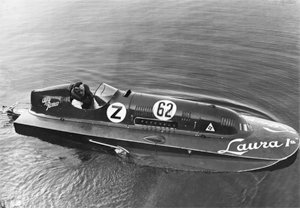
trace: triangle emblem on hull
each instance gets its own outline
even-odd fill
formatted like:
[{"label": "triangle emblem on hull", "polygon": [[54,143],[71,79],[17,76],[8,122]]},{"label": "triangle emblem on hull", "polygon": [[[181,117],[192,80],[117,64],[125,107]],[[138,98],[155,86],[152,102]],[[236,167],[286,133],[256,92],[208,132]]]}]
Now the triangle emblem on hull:
[{"label": "triangle emblem on hull", "polygon": [[211,122],[207,127],[205,131],[215,132],[215,130]]}]

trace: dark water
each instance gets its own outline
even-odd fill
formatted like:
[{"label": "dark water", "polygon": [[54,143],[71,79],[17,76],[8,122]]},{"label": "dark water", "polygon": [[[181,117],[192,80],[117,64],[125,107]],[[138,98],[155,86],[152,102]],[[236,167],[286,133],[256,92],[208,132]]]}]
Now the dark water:
[{"label": "dark water", "polygon": [[[94,89],[101,81],[122,89],[130,88],[135,91],[199,98],[200,93],[209,99],[224,98],[258,110],[272,116],[299,131],[299,61],[300,13],[299,0],[237,1],[232,0],[222,1],[211,0],[157,1],[118,1],[74,1],[68,0],[34,1],[2,0],[0,14],[0,93],[1,105],[10,105],[17,101],[28,102],[31,90],[53,85],[83,80]],[[2,205],[8,207],[233,207],[300,207],[299,162],[299,155],[293,164],[285,168],[244,173],[211,173],[176,171],[128,163],[119,158],[99,151],[92,146],[86,146],[71,142],[64,142],[64,138],[57,142],[48,142],[36,138],[17,135],[7,116],[0,115],[0,200]]]}]

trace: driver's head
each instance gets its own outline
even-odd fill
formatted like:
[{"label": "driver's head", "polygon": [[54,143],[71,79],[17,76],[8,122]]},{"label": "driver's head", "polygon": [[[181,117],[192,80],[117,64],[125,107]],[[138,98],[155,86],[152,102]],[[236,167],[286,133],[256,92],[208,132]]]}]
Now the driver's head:
[{"label": "driver's head", "polygon": [[74,91],[78,96],[83,97],[85,94],[85,89],[83,84],[82,83],[78,86],[75,86],[74,89]]}]

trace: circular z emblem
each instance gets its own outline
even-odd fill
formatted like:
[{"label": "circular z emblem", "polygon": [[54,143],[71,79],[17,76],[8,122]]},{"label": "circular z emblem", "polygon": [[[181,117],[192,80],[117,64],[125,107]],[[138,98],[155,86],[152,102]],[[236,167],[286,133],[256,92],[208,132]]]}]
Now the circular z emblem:
[{"label": "circular z emblem", "polygon": [[171,119],[175,114],[177,110],[177,107],[175,103],[171,101],[167,100],[160,100],[155,103],[153,107],[153,112],[156,118],[160,119],[165,121]]},{"label": "circular z emblem", "polygon": [[122,122],[126,116],[126,108],[124,104],[117,102],[110,105],[107,110],[107,116],[110,121],[116,123]]}]

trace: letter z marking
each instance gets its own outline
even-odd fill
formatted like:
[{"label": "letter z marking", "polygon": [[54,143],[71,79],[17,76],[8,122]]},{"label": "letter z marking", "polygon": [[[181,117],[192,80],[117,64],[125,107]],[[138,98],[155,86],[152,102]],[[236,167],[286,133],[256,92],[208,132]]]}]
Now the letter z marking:
[{"label": "letter z marking", "polygon": [[116,109],[116,110],[111,116],[111,118],[116,119],[120,119],[122,118],[116,115],[121,111],[122,107],[123,106],[111,106],[111,107]]}]

